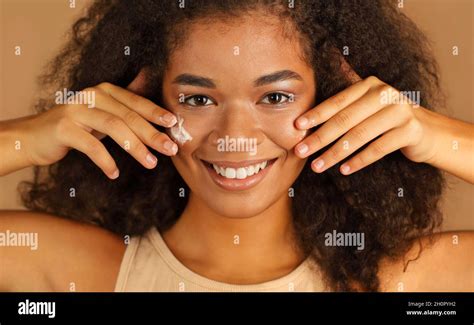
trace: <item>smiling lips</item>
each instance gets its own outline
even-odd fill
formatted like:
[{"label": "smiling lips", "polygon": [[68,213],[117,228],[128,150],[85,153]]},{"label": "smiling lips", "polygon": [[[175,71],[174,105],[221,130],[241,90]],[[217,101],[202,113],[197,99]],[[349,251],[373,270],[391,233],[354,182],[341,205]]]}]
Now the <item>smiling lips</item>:
[{"label": "smiling lips", "polygon": [[215,171],[219,174],[229,179],[233,179],[235,178],[240,179],[244,179],[255,174],[258,174],[260,170],[263,170],[267,165],[268,160],[264,162],[249,166],[236,168],[220,166],[216,164],[212,164]]},{"label": "smiling lips", "polygon": [[264,178],[270,168],[276,160],[276,159],[253,161],[233,162],[217,161],[213,162],[203,161],[211,177],[217,185],[227,190],[244,190],[254,186]]}]

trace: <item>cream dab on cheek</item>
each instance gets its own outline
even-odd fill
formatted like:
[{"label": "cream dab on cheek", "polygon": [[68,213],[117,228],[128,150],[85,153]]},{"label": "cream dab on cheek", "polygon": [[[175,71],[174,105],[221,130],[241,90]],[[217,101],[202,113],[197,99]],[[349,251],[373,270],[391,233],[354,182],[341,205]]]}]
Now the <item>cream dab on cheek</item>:
[{"label": "cream dab on cheek", "polygon": [[182,145],[188,141],[190,141],[193,139],[192,137],[183,126],[184,122],[184,118],[177,114],[177,118],[178,122],[174,126],[170,128],[170,133],[173,138],[180,144]]}]

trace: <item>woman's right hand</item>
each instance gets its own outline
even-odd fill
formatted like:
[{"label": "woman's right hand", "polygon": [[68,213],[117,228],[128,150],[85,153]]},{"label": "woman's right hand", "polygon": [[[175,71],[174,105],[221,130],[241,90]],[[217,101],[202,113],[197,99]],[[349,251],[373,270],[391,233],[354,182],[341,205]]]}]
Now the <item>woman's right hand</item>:
[{"label": "woman's right hand", "polygon": [[[157,158],[148,150],[148,146],[166,155],[172,156],[177,153],[178,147],[167,134],[159,132],[149,121],[165,127],[171,127],[178,121],[173,114],[131,91],[108,83],[102,83],[96,86],[85,89],[82,92],[93,92],[95,96],[95,105],[92,109],[86,104],[70,104],[58,105],[43,113],[13,121],[4,121],[0,124],[15,134],[11,139],[19,139],[27,161],[27,165],[49,165],[63,158],[70,149],[76,149],[87,155],[109,178],[114,179],[119,176],[119,171],[114,160],[100,140],[105,136],[109,136],[146,168],[151,169],[157,165]],[[9,166],[1,169],[12,170],[20,169]],[[127,88],[132,90],[134,82]],[[0,174],[6,174],[5,170],[0,170]],[[6,141],[2,141],[2,146],[6,145]]]}]

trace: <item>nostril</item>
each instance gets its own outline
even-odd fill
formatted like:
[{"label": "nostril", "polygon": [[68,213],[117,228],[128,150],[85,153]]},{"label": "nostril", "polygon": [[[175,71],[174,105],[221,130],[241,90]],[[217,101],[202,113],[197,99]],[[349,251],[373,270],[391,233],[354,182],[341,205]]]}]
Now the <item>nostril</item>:
[{"label": "nostril", "polygon": [[209,136],[208,138],[208,142],[213,146],[217,146],[219,142],[220,137],[216,132],[212,132]]}]

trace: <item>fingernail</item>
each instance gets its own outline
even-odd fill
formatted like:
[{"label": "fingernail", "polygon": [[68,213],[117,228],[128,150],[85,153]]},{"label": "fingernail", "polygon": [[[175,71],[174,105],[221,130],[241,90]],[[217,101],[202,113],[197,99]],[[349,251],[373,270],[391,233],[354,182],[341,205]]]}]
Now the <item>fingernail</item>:
[{"label": "fingernail", "polygon": [[119,174],[119,170],[118,169],[116,170],[112,173],[110,177],[112,178],[110,179],[114,179],[118,178]]},{"label": "fingernail", "polygon": [[350,170],[350,166],[349,166],[345,164],[344,163],[341,167],[341,173],[346,174],[348,174]]},{"label": "fingernail", "polygon": [[166,114],[161,116],[160,118],[163,123],[171,127],[172,126],[174,126],[177,122],[177,120],[175,116],[171,114],[167,113]]},{"label": "fingernail", "polygon": [[166,141],[164,145],[164,148],[169,152],[173,154],[177,154],[176,153],[178,149],[178,147],[175,142],[170,141]]},{"label": "fingernail", "polygon": [[150,153],[149,152],[146,156],[146,161],[148,162],[149,166],[153,167],[155,166],[157,162],[157,158],[153,155]]},{"label": "fingernail", "polygon": [[297,120],[297,125],[300,127],[304,127],[308,124],[309,120],[305,117],[302,117]]},{"label": "fingernail", "polygon": [[297,148],[297,151],[301,154],[306,154],[304,153],[308,152],[309,148],[306,144],[302,143],[304,144],[299,144]]},{"label": "fingernail", "polygon": [[324,165],[324,161],[321,159],[319,159],[313,162],[314,169],[315,168],[317,170],[321,170]]}]

